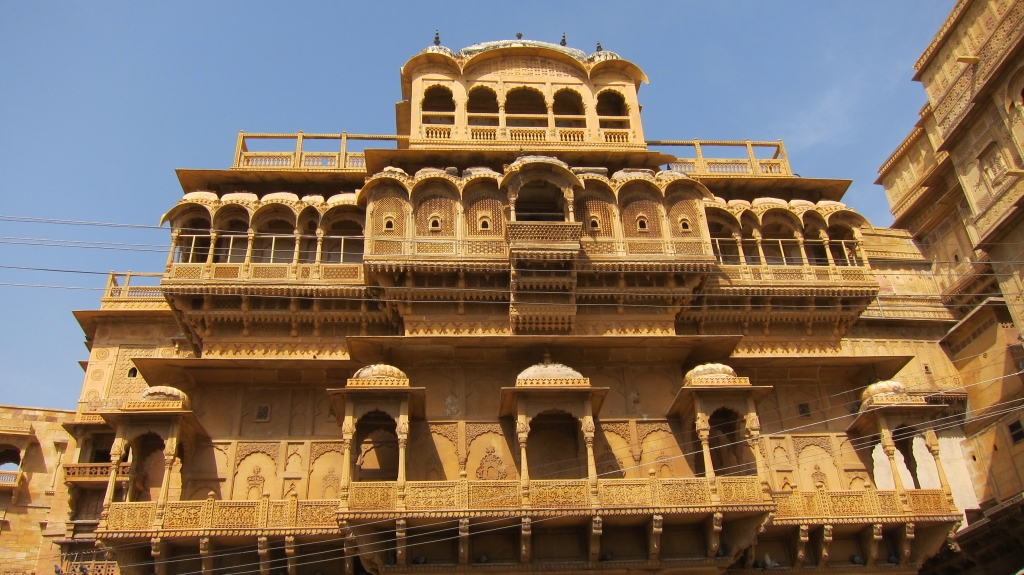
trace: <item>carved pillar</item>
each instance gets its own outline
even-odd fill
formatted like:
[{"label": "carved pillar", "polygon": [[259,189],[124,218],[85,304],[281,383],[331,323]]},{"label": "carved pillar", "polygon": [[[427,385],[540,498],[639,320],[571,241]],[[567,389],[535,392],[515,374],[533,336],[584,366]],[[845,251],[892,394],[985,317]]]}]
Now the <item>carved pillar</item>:
[{"label": "carved pillar", "polygon": [[407,521],[404,519],[398,519],[396,522],[396,564],[400,566],[406,565],[407,561],[407,544],[406,540],[407,534]]},{"label": "carved pillar", "polygon": [[708,416],[702,412],[697,412],[695,426],[701,444],[703,457],[705,466],[705,477],[708,479],[709,483],[713,483],[715,479],[715,474],[711,457],[709,444],[710,426]]},{"label": "carved pillar", "polygon": [[343,435],[343,461],[341,482],[340,505],[341,509],[348,509],[348,497],[351,480],[352,468],[351,446],[355,430],[352,402],[346,402],[344,418],[342,427]]},{"label": "carved pillar", "polygon": [[154,571],[156,575],[167,575],[167,555],[168,547],[166,542],[159,537],[153,537],[151,540],[151,554],[153,561]]},{"label": "carved pillar", "polygon": [[937,471],[941,487],[946,496],[951,509],[956,509],[953,502],[951,490],[939,456],[939,451],[940,447],[938,441],[937,435],[933,429],[927,429],[924,434],[925,442],[933,458]]},{"label": "carved pillar", "polygon": [[528,469],[527,450],[527,442],[530,429],[528,419],[520,403],[517,425],[517,437],[520,447],[520,466],[521,486],[522,508],[530,508],[530,482]]},{"label": "carved pillar", "polygon": [[520,553],[520,563],[528,563],[531,561],[532,551],[532,545],[531,541],[532,533],[532,525],[530,517],[522,517],[521,522]]},{"label": "carved pillar", "polygon": [[737,233],[733,233],[732,236],[736,243],[739,257],[739,265],[746,265],[746,260],[743,247],[741,234]]},{"label": "carved pillar", "polygon": [[889,461],[894,481],[894,485],[903,506],[905,510],[908,510],[907,505],[907,499],[904,487],[895,458],[895,445],[891,433],[886,426],[883,418],[879,415],[879,419],[882,426],[881,433],[881,443],[883,450]]},{"label": "carved pillar", "polygon": [[590,562],[596,562],[600,559],[601,537],[603,530],[603,519],[599,516],[594,516],[591,521],[589,534],[588,549]]},{"label": "carved pillar", "polygon": [[110,506],[113,500],[116,490],[116,482],[119,464],[124,452],[124,441],[118,436],[112,444],[110,457],[111,465],[103,507],[101,514],[100,528],[105,528],[109,513]]},{"label": "carved pillar", "polygon": [[[314,262],[318,267],[322,261],[323,231],[320,227],[316,231],[317,239],[315,257]],[[344,244],[343,242],[341,247],[342,253],[341,258],[343,262],[344,256]]]},{"label": "carved pillar", "polygon": [[207,256],[206,264],[209,269],[214,262],[216,244],[218,236],[217,231],[211,231],[210,236],[210,244]]},{"label": "carved pillar", "polygon": [[762,492],[766,500],[770,500],[770,471],[761,450],[759,446],[764,447],[766,455],[768,447],[763,444],[764,439],[759,436],[760,424],[756,412],[756,407],[752,397],[747,397],[748,411],[746,417],[746,430],[749,437],[747,441],[748,445],[754,456],[758,475],[761,485]]},{"label": "carved pillar", "polygon": [[648,559],[651,563],[659,561],[660,555],[660,541],[663,530],[663,517],[655,513],[648,525]]},{"label": "carved pillar", "polygon": [[181,231],[177,230],[173,230],[171,236],[171,241],[170,250],[167,259],[165,267],[165,272],[169,273],[174,262],[174,257],[177,247],[178,237]]},{"label": "carved pillar", "polygon": [[575,222],[574,197],[570,189],[566,195],[567,217],[566,221],[571,222]]},{"label": "carved pillar", "polygon": [[587,459],[588,481],[592,504],[597,505],[598,487],[598,482],[594,449],[595,427],[592,415],[592,406],[588,400],[585,406],[585,414],[582,420],[582,428],[587,454]]},{"label": "carved pillar", "polygon": [[906,567],[911,554],[913,541],[915,537],[915,523],[906,523],[903,529],[897,531],[897,546],[900,562],[900,566]]},{"label": "carved pillar", "polygon": [[821,239],[826,256],[829,267],[835,267],[835,263],[834,258],[831,252],[829,244],[829,239],[827,233],[823,230],[819,230],[819,238]]},{"label": "carved pillar", "polygon": [[761,236],[760,231],[755,229],[752,233],[756,243],[759,258],[761,266],[767,265],[763,249],[762,240]]},{"label": "carved pillar", "polygon": [[295,543],[295,538],[292,534],[285,536],[285,551],[287,566],[287,575],[297,575],[297,561],[295,555],[296,550]]},{"label": "carved pillar", "polygon": [[399,417],[396,430],[397,432],[399,451],[397,485],[398,498],[397,505],[397,509],[401,510],[405,509],[406,462],[407,446],[409,429],[408,412],[408,400],[403,400],[401,404]]},{"label": "carved pillar", "polygon": [[507,132],[506,129],[506,120],[505,105],[503,101],[499,104],[498,117],[499,123],[497,131],[498,131],[498,139],[501,140],[506,139]]},{"label": "carved pillar", "polygon": [[553,109],[553,103],[547,103],[547,119],[549,139],[551,141],[557,141],[556,132]]},{"label": "carved pillar", "polygon": [[158,504],[155,515],[154,523],[156,528],[162,526],[163,513],[167,502],[170,478],[173,465],[175,458],[173,451],[169,454],[165,451],[164,455],[165,467]]},{"label": "carved pillar", "polygon": [[802,234],[795,232],[794,234],[796,237],[800,251],[802,266],[806,267],[809,265],[804,242],[804,238]]},{"label": "carved pillar", "polygon": [[255,231],[250,228],[247,233],[247,237],[246,252],[244,262],[244,268],[247,269],[250,267],[255,236]]},{"label": "carved pillar", "polygon": [[259,561],[259,569],[260,575],[270,575],[270,555],[269,542],[267,536],[259,536],[257,542],[257,546]]},{"label": "carved pillar", "polygon": [[510,221],[516,221],[516,214],[515,207],[516,199],[517,198],[513,197],[509,199]]},{"label": "carved pillar", "polygon": [[340,526],[344,535],[344,540],[343,544],[345,557],[344,558],[344,566],[343,571],[344,575],[354,575],[354,560],[359,551],[356,542],[355,535],[349,527],[346,521],[341,521]]},{"label": "carved pillar", "polygon": [[201,571],[202,575],[212,575],[214,571],[214,563],[213,546],[209,537],[201,537],[199,540],[199,552],[201,560]]},{"label": "carved pillar", "polygon": [[463,518],[459,520],[458,537],[458,559],[460,565],[467,565],[469,562],[469,518]]}]

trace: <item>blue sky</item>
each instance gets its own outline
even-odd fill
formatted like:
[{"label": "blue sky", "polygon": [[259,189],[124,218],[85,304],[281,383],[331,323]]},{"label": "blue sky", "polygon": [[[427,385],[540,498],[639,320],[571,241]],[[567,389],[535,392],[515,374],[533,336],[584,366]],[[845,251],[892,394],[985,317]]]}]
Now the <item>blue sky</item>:
[{"label": "blue sky", "polygon": [[[570,45],[592,53],[596,42],[641,66],[652,81],[640,91],[645,134],[650,139],[784,139],[794,171],[804,176],[854,179],[845,201],[882,227],[892,222],[882,190],[873,184],[878,167],[912,127],[926,98],[920,84],[911,81],[912,66],[953,5],[953,0],[895,2],[539,2],[353,3],[179,2],[1,3],[0,8],[0,214],[153,225],[182,195],[173,168],[228,168],[238,131],[394,133],[394,103],[400,98],[399,67],[430,42],[437,28],[443,44],[455,50],[476,42],[515,37],[557,42],[564,31]],[[70,310],[97,308],[99,292],[0,286],[4,308],[0,338],[5,368],[0,376],[0,404],[74,408],[82,377],[77,361],[88,358],[82,334]],[[166,258],[164,253],[25,246],[1,238],[0,265],[95,271],[160,271]],[[0,222],[0,236],[166,244],[168,232]],[[0,282],[100,288],[105,276],[0,269]]]}]

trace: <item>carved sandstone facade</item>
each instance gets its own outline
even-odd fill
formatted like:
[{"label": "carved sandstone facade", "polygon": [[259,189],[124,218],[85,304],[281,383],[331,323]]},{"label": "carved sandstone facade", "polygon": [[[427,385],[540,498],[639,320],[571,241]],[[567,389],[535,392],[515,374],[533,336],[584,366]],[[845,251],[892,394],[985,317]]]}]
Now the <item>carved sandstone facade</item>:
[{"label": "carved sandstone facade", "polygon": [[[185,196],[166,215],[173,243],[164,271],[151,278],[113,274],[99,309],[77,312],[91,348],[79,409],[68,427],[78,448],[65,458],[64,478],[77,501],[101,501],[98,518],[71,538],[56,517],[44,534],[65,553],[68,568],[98,544],[105,569],[141,575],[234,572],[306,574],[529,571],[707,573],[780,566],[814,570],[913,573],[951,539],[966,509],[977,506],[960,449],[964,377],[941,344],[958,313],[942,301],[940,279],[908,231],[875,228],[840,201],[850,181],[794,177],[781,142],[651,141],[644,137],[636,92],[646,78],[638,67],[605,50],[591,54],[544,42],[515,40],[476,45],[454,53],[436,42],[404,65],[396,135],[240,134],[230,170],[178,170]],[[295,147],[285,152],[249,151],[253,138],[289,138]],[[392,149],[347,150],[353,140],[395,142]],[[310,139],[332,142],[338,151],[308,151]],[[746,151],[746,158],[715,156],[722,145]],[[654,149],[693,150],[677,157]]]},{"label": "carved sandstone facade", "polygon": [[964,554],[945,553],[935,561],[936,572],[951,568],[970,573],[1010,572],[1024,564],[1024,520],[1022,516],[1024,457],[1024,432],[1020,410],[1024,397],[1019,371],[1024,365],[1020,341],[1024,326],[1024,303],[1021,299],[1021,271],[1024,258],[1024,228],[1019,214],[1024,174],[1024,56],[1020,55],[1024,36],[1024,5],[1020,1],[959,1],[916,65],[914,79],[922,82],[928,98],[916,126],[881,168],[879,182],[885,186],[898,227],[907,228],[932,266],[940,296],[956,319],[941,340],[961,379],[970,407],[964,427],[966,437],[962,444],[980,507],[967,515],[969,525],[956,536]]}]

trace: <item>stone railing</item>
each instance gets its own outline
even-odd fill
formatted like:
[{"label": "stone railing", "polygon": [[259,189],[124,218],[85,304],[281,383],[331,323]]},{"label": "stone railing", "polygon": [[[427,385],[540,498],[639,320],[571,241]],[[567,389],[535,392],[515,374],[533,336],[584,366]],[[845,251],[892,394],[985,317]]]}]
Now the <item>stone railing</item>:
[{"label": "stone railing", "polygon": [[948,515],[958,513],[950,505],[943,491],[939,490],[911,490],[905,492],[910,509],[909,512],[905,511],[897,491],[867,489],[863,490],[842,491],[820,490],[811,492],[791,491],[772,492],[772,497],[777,506],[776,515],[777,519],[804,518],[829,518],[838,522],[853,521],[857,518],[888,516],[904,516],[910,513],[917,515]]},{"label": "stone railing", "polygon": [[17,489],[20,485],[24,473],[20,471],[0,471],[0,489]]},{"label": "stone railing", "polygon": [[[65,482],[78,483],[106,482],[109,478],[111,463],[69,463],[63,465],[64,475]],[[120,463],[117,476],[119,480],[123,480],[129,477],[131,463]]]},{"label": "stone railing", "polygon": [[216,280],[224,281],[247,280],[280,282],[285,281],[300,283],[321,282],[336,284],[362,284],[364,280],[363,266],[359,263],[337,263],[333,264],[251,263],[247,265],[240,263],[217,263],[209,266],[201,263],[173,263],[164,278],[170,280]]},{"label": "stone railing", "polygon": [[[408,136],[355,134],[305,134],[301,132],[280,134],[262,133],[247,133],[241,132],[238,138],[233,169],[278,171],[285,170],[318,171],[353,170],[361,172],[365,170],[365,155],[361,152],[347,152],[348,140],[357,140],[396,141],[408,139]],[[295,144],[287,151],[248,151],[248,143],[252,140],[289,140]],[[319,140],[332,140],[336,142],[337,152],[307,151],[302,150],[304,141],[312,139]]]},{"label": "stone railing", "polygon": [[33,428],[31,423],[27,421],[4,420],[0,420],[0,435],[31,435],[33,432]]},{"label": "stone railing", "polygon": [[729,284],[754,282],[759,284],[767,282],[774,283],[806,282],[811,284],[830,283],[858,283],[873,284],[875,280],[869,269],[862,266],[774,266],[720,265],[721,274],[720,283]]},{"label": "stone railing", "polygon": [[[148,531],[238,530],[272,528],[336,528],[337,514],[451,512],[476,515],[505,514],[512,510],[601,509],[601,514],[617,514],[631,508],[706,508],[712,505],[767,505],[761,495],[761,485],[757,477],[717,478],[716,486],[721,500],[715,504],[709,482],[705,478],[650,479],[600,479],[597,483],[597,498],[592,497],[590,479],[529,481],[529,505],[524,504],[521,482],[513,480],[485,481],[410,481],[400,490],[397,482],[354,482],[349,485],[347,507],[341,499],[303,500],[292,497],[284,500],[222,501],[214,499],[168,502],[157,527],[157,504],[152,502],[112,503],[106,524],[101,532]],[[404,509],[400,509],[399,500],[404,500]]]},{"label": "stone railing", "polygon": [[639,256],[646,259],[652,256],[663,256],[676,258],[691,256],[708,256],[712,254],[711,246],[699,239],[644,239],[634,238],[623,240],[601,239],[591,239],[584,236],[581,240],[581,246],[588,259],[597,260]]},{"label": "stone railing", "polygon": [[106,288],[101,300],[101,309],[152,309],[166,306],[161,288],[157,285],[132,285],[132,279],[149,278],[151,282],[164,275],[159,273],[135,273],[131,272],[121,273],[111,272],[108,277]]},{"label": "stone railing", "polygon": [[[782,142],[722,141],[704,141],[696,140],[648,140],[647,145],[652,147],[671,146],[693,147],[696,157],[678,157],[668,165],[668,169],[692,176],[725,177],[793,177]],[[723,147],[730,148],[746,148],[747,158],[723,158],[705,157],[704,153],[710,149]],[[767,148],[772,152],[772,158],[757,158],[754,149]]]}]

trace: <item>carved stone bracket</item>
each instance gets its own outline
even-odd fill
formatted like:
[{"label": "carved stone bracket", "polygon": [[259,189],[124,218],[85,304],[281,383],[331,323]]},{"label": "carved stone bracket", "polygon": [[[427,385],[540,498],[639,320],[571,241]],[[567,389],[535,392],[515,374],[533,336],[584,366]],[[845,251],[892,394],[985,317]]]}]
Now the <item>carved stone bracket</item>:
[{"label": "carved stone bracket", "polygon": [[819,569],[824,569],[829,559],[829,546],[832,541],[833,529],[832,525],[824,525],[821,529],[816,531],[815,541],[817,549],[818,561],[817,565]]},{"label": "carved stone bracket", "polygon": [[594,516],[591,520],[588,546],[590,562],[597,562],[600,557],[600,541],[603,530],[603,519],[599,516]]},{"label": "carved stone bracket", "polygon": [[530,563],[532,554],[532,546],[531,542],[532,530],[532,523],[530,517],[522,517],[521,522],[520,553],[520,563]]},{"label": "carved stone bracket", "polygon": [[806,556],[806,546],[809,540],[809,525],[799,525],[793,540],[794,555],[793,569],[802,569],[804,560]]},{"label": "carved stone bracket", "polygon": [[648,560],[651,562],[659,562],[661,545],[661,538],[663,531],[663,516],[655,514],[652,518],[648,525]]},{"label": "carved stone bracket", "polygon": [[461,518],[459,522],[458,556],[460,565],[467,565],[469,561],[469,518]]},{"label": "carved stone bracket", "polygon": [[715,512],[706,520],[704,524],[707,555],[710,559],[717,556],[720,549],[720,536],[723,524],[723,514],[719,512]]},{"label": "carved stone bracket", "polygon": [[868,526],[862,530],[860,535],[862,551],[865,555],[865,565],[869,568],[873,568],[877,559],[879,542],[882,540],[882,524],[877,523]]}]

